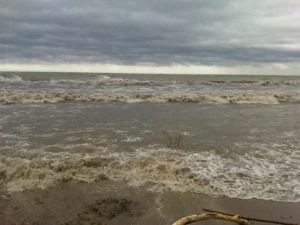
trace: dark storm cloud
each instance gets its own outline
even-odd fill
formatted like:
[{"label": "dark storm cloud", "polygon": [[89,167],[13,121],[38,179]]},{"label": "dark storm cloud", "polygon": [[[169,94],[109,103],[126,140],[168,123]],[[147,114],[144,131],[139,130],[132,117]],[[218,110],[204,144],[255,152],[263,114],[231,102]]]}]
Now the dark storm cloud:
[{"label": "dark storm cloud", "polygon": [[295,21],[298,17],[295,10],[298,6],[297,1],[210,1],[170,0],[138,1],[109,0],[104,1],[54,0],[29,0],[25,1],[9,0],[0,0],[0,63],[48,62],[69,63],[107,63],[133,65],[147,63],[158,65],[180,64],[189,65],[215,65],[219,66],[234,65],[252,65],[262,63],[274,63],[299,62],[300,54],[298,43],[299,37],[299,23]]}]

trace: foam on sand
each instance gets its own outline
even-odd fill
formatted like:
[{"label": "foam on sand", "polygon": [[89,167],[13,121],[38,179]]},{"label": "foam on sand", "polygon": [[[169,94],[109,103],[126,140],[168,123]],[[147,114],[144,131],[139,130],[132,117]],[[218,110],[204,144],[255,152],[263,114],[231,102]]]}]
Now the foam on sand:
[{"label": "foam on sand", "polygon": [[[103,180],[126,181],[133,186],[140,186],[146,184],[152,184],[148,187],[153,191],[173,190],[173,191],[202,193],[214,196],[220,196],[224,195],[230,197],[267,199],[296,202],[300,201],[299,176],[299,160],[297,146],[290,145],[270,146],[260,146],[259,152],[247,153],[243,156],[239,155],[228,156],[217,154],[214,150],[199,152],[187,152],[179,150],[163,148],[146,148],[138,149],[134,152],[113,153],[77,154],[70,154],[59,159],[57,155],[44,157],[42,151],[20,157],[14,157],[0,156],[0,167],[1,185],[8,191],[20,191],[28,189],[44,189],[70,180],[90,183]],[[280,161],[283,160],[289,164],[289,169]],[[294,148],[292,153],[287,154],[289,148]]]}]

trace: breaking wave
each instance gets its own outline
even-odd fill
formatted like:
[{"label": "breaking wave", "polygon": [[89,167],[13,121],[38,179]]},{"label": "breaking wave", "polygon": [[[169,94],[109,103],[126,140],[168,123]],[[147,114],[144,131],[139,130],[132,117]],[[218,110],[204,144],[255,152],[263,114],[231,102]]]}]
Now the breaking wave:
[{"label": "breaking wave", "polygon": [[[243,157],[236,155],[231,156],[221,155],[213,151],[193,152],[188,152],[172,149],[150,147],[136,150],[132,153],[109,153],[93,155],[70,155],[61,159],[48,157],[42,157],[42,149],[38,155],[34,153],[25,157],[12,157],[0,156],[0,184],[8,191],[22,191],[26,189],[43,189],[71,180],[87,183],[104,180],[120,181],[125,179],[131,187],[149,184],[152,191],[162,191],[166,189],[184,192],[189,191],[216,196],[224,195],[229,197],[270,199],[275,200],[296,202],[300,201],[299,176],[299,158],[295,158],[300,150],[284,151],[285,147],[290,150],[290,145],[279,146],[264,146],[256,153],[246,153]],[[289,170],[281,161],[289,162]],[[277,151],[280,147],[281,151]]]},{"label": "breaking wave", "polygon": [[109,76],[101,75],[88,79],[66,79],[62,78],[58,79],[48,79],[44,78],[44,79],[35,78],[31,80],[26,77],[23,78],[19,76],[10,74],[11,75],[0,75],[0,83],[22,83],[26,84],[35,83],[39,83],[52,85],[59,84],[76,84],[89,85],[110,84],[119,84],[123,85],[140,84],[153,84],[160,83],[162,82],[152,81],[143,81],[135,79],[117,78],[113,78]]},{"label": "breaking wave", "polygon": [[0,83],[18,83],[23,82],[23,79],[20,77],[16,75],[6,76],[0,75]]},{"label": "breaking wave", "polygon": [[182,80],[175,77],[174,76],[169,79],[157,79],[157,77],[151,77],[150,80],[144,78],[140,79],[143,76],[132,78],[126,77],[126,74],[120,76],[120,77],[105,75],[84,75],[76,78],[76,75],[70,76],[62,74],[59,78],[55,73],[53,77],[48,75],[40,76],[35,76],[31,78],[32,74],[12,74],[9,73],[5,74],[0,74],[0,83],[22,83],[26,84],[35,83],[40,83],[52,85],[57,84],[71,84],[94,85],[106,84],[129,85],[153,85],[158,84],[162,85],[171,84],[181,84],[194,85],[201,84],[211,86],[225,86],[229,85],[240,86],[280,86],[285,85],[292,86],[296,86],[300,85],[299,79],[286,79],[282,80],[273,78],[269,80],[264,79],[260,80],[255,78],[248,80],[243,80],[242,76],[239,81],[234,78],[231,80],[215,80],[216,78],[212,77],[211,80],[201,80],[201,76],[199,76],[199,80],[192,79]]},{"label": "breaking wave", "polygon": [[300,94],[298,93],[287,94],[281,93],[259,93],[255,94],[249,93],[214,94],[167,94],[163,95],[157,94],[107,94],[103,95],[99,94],[67,93],[61,92],[43,92],[21,91],[15,91],[3,89],[0,89],[0,104],[4,105],[7,104],[23,104],[27,103],[34,104],[52,103],[74,101],[103,101],[108,102],[117,101],[128,102],[130,103],[147,101],[148,102],[189,102],[215,104],[277,104],[286,102],[287,103],[300,103]]},{"label": "breaking wave", "polygon": [[133,79],[113,78],[108,76],[103,75],[101,76],[97,76],[96,78],[87,80],[66,79],[62,79],[56,80],[52,79],[51,78],[50,83],[54,84],[58,84],[63,83],[61,84],[68,83],[85,84],[89,85],[108,84],[125,84],[123,85],[129,84],[127,85],[134,84],[147,84],[154,83],[156,82],[148,81],[141,81],[134,79]]}]

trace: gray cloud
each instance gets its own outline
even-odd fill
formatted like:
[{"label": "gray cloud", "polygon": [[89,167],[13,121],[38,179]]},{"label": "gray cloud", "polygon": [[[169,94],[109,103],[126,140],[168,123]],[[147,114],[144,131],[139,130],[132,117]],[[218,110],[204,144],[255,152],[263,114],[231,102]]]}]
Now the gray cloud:
[{"label": "gray cloud", "polygon": [[158,0],[145,1],[131,0],[124,1],[120,0],[85,1],[77,0],[68,1],[32,0],[23,1],[11,0],[0,0],[0,63],[56,62],[61,63],[108,63],[130,65],[148,63],[158,65],[182,64],[187,65],[205,65],[228,66],[253,65],[264,63],[275,63],[298,62],[300,58],[299,33],[300,28],[298,10],[300,6],[296,0],[283,1],[279,0],[265,1],[224,1]]}]

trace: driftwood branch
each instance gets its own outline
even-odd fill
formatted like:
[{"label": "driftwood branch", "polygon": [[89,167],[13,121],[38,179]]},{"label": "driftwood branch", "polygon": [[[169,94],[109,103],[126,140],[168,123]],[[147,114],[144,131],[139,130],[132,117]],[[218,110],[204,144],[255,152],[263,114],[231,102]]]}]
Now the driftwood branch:
[{"label": "driftwood branch", "polygon": [[239,215],[234,216],[231,216],[219,213],[204,213],[200,214],[196,214],[192,215],[182,218],[171,225],[182,225],[189,224],[194,222],[212,219],[223,220],[232,222],[237,223],[241,225],[247,225],[250,223],[246,220],[242,219],[237,216]]},{"label": "driftwood branch", "polygon": [[[276,221],[261,219],[247,217],[239,216],[239,218],[247,220],[257,221],[260,222],[271,223],[275,224],[288,225],[300,225],[300,224],[289,223]],[[214,213],[225,214],[222,212],[220,212],[207,209],[203,209],[203,211]],[[234,216],[231,214],[227,214],[226,212],[226,215],[230,216]]]}]

